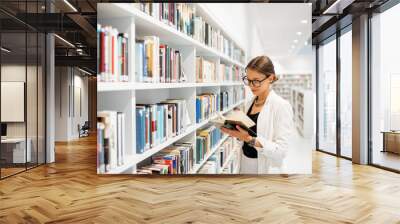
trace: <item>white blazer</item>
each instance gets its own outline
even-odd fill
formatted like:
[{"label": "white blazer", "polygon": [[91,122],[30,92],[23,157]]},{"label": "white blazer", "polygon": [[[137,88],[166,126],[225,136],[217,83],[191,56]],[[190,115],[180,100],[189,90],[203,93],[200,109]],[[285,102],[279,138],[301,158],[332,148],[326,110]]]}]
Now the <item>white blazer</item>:
[{"label": "white blazer", "polygon": [[[263,147],[256,147],[258,154],[257,164],[258,166],[258,174],[268,174],[271,167],[277,168],[283,173],[283,161],[289,148],[289,142],[294,132],[293,117],[293,113],[292,108],[289,102],[278,95],[272,90],[271,90],[263,107],[259,114],[257,122],[257,139]],[[254,96],[250,101],[246,103],[245,110],[247,113],[255,98]]]}]

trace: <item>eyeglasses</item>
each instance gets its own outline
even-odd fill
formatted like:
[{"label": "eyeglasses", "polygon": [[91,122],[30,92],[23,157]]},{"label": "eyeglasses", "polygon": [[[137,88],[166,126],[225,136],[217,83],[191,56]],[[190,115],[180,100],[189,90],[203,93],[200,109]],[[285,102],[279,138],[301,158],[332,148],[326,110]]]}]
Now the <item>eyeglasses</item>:
[{"label": "eyeglasses", "polygon": [[265,81],[268,77],[265,78],[261,80],[250,80],[246,77],[248,76],[244,76],[242,79],[245,85],[250,86],[251,83],[254,87],[260,87],[263,81]]}]

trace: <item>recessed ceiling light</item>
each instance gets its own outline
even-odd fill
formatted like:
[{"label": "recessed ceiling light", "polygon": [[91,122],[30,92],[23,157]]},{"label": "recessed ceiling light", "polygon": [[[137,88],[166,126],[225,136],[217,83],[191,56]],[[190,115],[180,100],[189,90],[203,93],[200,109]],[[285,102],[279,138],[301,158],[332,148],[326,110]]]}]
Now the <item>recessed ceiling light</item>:
[{"label": "recessed ceiling light", "polygon": [[298,40],[296,39],[292,41],[295,43],[298,43]]},{"label": "recessed ceiling light", "polygon": [[88,75],[93,75],[87,71],[82,69],[78,67],[78,71],[79,70],[84,73]]},{"label": "recessed ceiling light", "polygon": [[74,45],[65,39],[60,36],[56,34],[53,35],[68,45],[74,48],[75,48],[75,45]]},{"label": "recessed ceiling light", "polygon": [[304,19],[305,20],[301,20],[301,23],[306,24],[308,23],[308,21]]},{"label": "recessed ceiling light", "polygon": [[7,53],[10,53],[12,51],[6,48],[2,47],[0,48],[2,52],[3,51]]},{"label": "recessed ceiling light", "polygon": [[308,45],[308,41],[305,41],[304,45],[307,46]]},{"label": "recessed ceiling light", "polygon": [[303,33],[299,31],[300,32],[295,33],[300,36],[300,35]]},{"label": "recessed ceiling light", "polygon": [[290,47],[293,49],[296,47],[293,45]]},{"label": "recessed ceiling light", "polygon": [[69,0],[64,0],[64,1],[73,11],[78,12],[78,10],[69,2],[67,1]]}]

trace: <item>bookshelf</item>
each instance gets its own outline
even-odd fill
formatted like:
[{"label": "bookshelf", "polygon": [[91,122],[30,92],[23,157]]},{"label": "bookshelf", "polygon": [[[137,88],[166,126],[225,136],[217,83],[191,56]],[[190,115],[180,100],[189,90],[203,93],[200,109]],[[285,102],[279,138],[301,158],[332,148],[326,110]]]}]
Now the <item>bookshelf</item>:
[{"label": "bookshelf", "polygon": [[[123,164],[106,172],[105,174],[135,174],[139,163],[148,159],[153,155],[176,142],[190,142],[196,148],[196,131],[209,123],[211,119],[216,118],[216,113],[196,124],[196,96],[203,93],[219,93],[223,91],[233,92],[237,89],[244,87],[241,81],[221,81],[202,83],[196,83],[196,57],[200,56],[212,61],[217,65],[222,64],[230,66],[235,66],[241,69],[245,68],[243,63],[179,31],[173,27],[141,11],[138,7],[138,3],[98,3],[98,24],[111,26],[128,35],[128,55],[129,59],[128,68],[129,80],[125,82],[98,82],[98,102],[97,111],[109,110],[123,112],[125,116],[125,122],[124,143],[125,147]],[[168,99],[182,99],[186,101],[186,105],[191,123],[185,130],[178,135],[168,139],[142,153],[136,153],[136,104],[155,104]],[[135,39],[145,36],[155,36],[159,37],[160,42],[180,51],[182,55],[182,68],[186,77],[186,82],[168,83],[139,83],[135,77]],[[204,7],[197,3],[192,5],[196,8],[196,13],[208,20],[213,19]],[[220,112],[228,113],[234,108],[245,104],[245,98],[230,102],[228,107]],[[205,162],[226,138],[226,135],[203,161]],[[203,164],[195,164],[190,173],[196,173]],[[209,21],[214,27],[223,30],[222,26],[214,21]],[[216,76],[220,77],[220,70],[216,68]],[[230,37],[226,32],[222,31],[225,36]]]},{"label": "bookshelf", "polygon": [[211,150],[199,164],[196,164],[191,172],[192,174],[196,174],[199,170],[204,164],[206,162],[207,162],[211,155],[213,155],[221,145],[228,137],[226,134]]},{"label": "bookshelf", "polygon": [[[240,161],[239,162],[240,154],[240,150],[238,146],[238,141],[234,138],[228,136],[224,136],[220,141],[205,158],[196,168],[193,172],[204,174],[238,174]],[[223,162],[221,156],[226,156],[226,157]],[[227,153],[227,155],[223,154]],[[211,156],[215,156],[214,158]],[[228,149],[228,151],[225,150]]]},{"label": "bookshelf", "polygon": [[101,92],[111,91],[130,90],[144,90],[149,89],[147,90],[156,89],[163,89],[184,88],[194,88],[198,87],[217,86],[241,86],[244,84],[241,82],[235,82],[213,83],[142,83],[120,82],[99,82],[98,85],[98,91]]},{"label": "bookshelf", "polygon": [[310,138],[313,134],[313,114],[314,110],[313,101],[313,91],[299,88],[291,88],[291,102],[293,110],[293,116],[296,128],[301,135],[306,138]]},{"label": "bookshelf", "polygon": [[[238,174],[239,172],[240,160],[239,162],[240,154],[241,154],[240,149],[236,140],[234,140],[234,145],[232,150],[229,154],[221,168],[220,171],[221,174]],[[233,170],[229,167],[233,167],[234,166]],[[236,167],[235,165],[236,163]]]},{"label": "bookshelf", "polygon": [[312,88],[312,83],[311,74],[279,74],[281,75],[277,75],[278,79],[278,81],[274,83],[272,87],[276,92],[279,95],[285,99],[289,101],[291,100],[291,89],[294,88],[307,89],[311,90]]}]

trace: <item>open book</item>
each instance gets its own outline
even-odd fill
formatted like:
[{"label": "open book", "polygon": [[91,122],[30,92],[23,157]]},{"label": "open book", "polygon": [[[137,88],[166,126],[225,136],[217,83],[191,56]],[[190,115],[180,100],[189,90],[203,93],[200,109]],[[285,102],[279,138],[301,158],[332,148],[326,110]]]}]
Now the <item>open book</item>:
[{"label": "open book", "polygon": [[249,128],[255,125],[255,124],[244,112],[240,111],[233,111],[226,116],[224,116],[220,113],[215,119],[211,120],[211,123],[215,125],[215,126],[219,128],[224,127],[228,129],[235,130],[237,130],[236,125],[238,125],[249,132],[249,134],[256,136],[256,133]]}]

